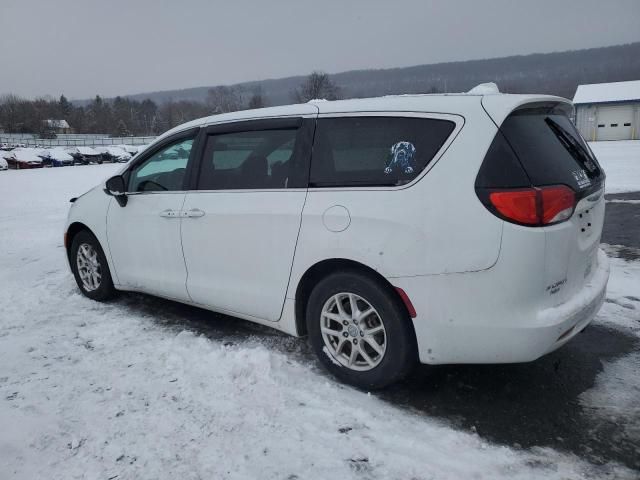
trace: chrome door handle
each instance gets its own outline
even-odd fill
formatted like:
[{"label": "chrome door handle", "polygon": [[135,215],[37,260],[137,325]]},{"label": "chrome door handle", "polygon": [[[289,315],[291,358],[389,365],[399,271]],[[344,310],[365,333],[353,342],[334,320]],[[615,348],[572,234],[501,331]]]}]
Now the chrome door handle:
[{"label": "chrome door handle", "polygon": [[159,213],[159,214],[161,217],[170,218],[177,218],[179,217],[179,213],[171,209],[166,209]]},{"label": "chrome door handle", "polygon": [[203,217],[205,214],[205,212],[199,209],[191,209],[185,212],[184,211],[184,216],[188,217],[189,218],[194,218]]}]

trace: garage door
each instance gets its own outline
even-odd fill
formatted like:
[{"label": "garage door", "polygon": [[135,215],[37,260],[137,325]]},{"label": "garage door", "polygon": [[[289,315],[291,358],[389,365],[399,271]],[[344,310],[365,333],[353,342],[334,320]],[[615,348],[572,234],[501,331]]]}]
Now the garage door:
[{"label": "garage door", "polygon": [[597,140],[627,140],[632,138],[632,131],[633,109],[631,105],[624,105],[622,106],[598,107],[597,114]]}]

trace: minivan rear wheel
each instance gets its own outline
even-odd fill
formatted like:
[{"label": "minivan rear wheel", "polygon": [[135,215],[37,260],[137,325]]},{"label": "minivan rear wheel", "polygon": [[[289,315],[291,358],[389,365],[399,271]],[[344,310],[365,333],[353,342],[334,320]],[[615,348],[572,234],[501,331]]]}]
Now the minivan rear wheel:
[{"label": "minivan rear wheel", "polygon": [[405,377],[416,362],[417,348],[409,316],[401,304],[386,285],[371,276],[356,271],[335,273],[324,278],[312,290],[307,304],[306,319],[310,342],[322,365],[339,379],[360,388],[369,390],[383,388]]},{"label": "minivan rear wheel", "polygon": [[89,298],[99,301],[105,301],[110,299],[115,296],[116,291],[113,284],[108,264],[103,251],[98,241],[93,234],[85,230],[78,233],[74,236],[69,254],[69,258],[72,270],[77,284],[83,294]]}]

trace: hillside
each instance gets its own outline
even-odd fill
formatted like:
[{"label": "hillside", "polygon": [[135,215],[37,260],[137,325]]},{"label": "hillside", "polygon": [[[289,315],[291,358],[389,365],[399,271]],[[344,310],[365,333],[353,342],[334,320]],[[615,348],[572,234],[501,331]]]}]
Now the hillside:
[{"label": "hillside", "polygon": [[[572,51],[443,63],[386,69],[356,70],[333,74],[332,79],[341,87],[344,97],[364,97],[403,93],[455,92],[468,90],[480,82],[495,81],[503,92],[520,93],[543,93],[572,98],[578,85],[584,83],[594,83],[640,79],[640,42],[631,44]],[[242,83],[233,86],[249,90],[260,84],[269,106],[292,102],[291,93],[303,80],[304,76],[289,77]],[[148,98],[158,103],[171,99],[175,101],[182,100],[204,101],[209,87],[192,88],[128,95],[133,99],[142,100]]]}]

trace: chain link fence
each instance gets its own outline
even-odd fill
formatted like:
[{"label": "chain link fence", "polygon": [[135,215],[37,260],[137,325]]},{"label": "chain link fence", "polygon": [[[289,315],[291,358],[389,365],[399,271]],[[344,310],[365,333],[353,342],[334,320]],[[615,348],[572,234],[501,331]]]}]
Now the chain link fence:
[{"label": "chain link fence", "polygon": [[156,136],[130,137],[111,137],[107,135],[93,134],[58,134],[54,139],[41,138],[32,134],[10,134],[0,133],[0,144],[6,144],[10,145],[23,144],[29,147],[39,146],[44,148],[60,146],[64,147],[69,146],[86,146],[90,147],[97,146],[120,145],[130,145],[135,146],[148,144],[155,140]]}]

